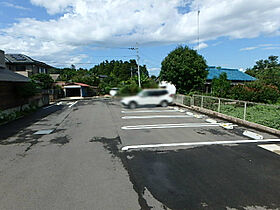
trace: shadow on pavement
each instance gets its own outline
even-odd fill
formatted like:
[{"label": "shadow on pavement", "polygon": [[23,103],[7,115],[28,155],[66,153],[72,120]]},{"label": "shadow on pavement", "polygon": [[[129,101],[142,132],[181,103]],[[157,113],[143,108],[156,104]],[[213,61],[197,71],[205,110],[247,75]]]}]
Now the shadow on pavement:
[{"label": "shadow on pavement", "polygon": [[0,142],[14,135],[20,131],[21,130],[42,119],[43,118],[57,111],[62,110],[64,106],[62,105],[56,105],[58,106],[53,106],[49,108],[45,109],[41,108],[36,111],[33,113],[24,117],[10,122],[6,124],[0,126]]}]

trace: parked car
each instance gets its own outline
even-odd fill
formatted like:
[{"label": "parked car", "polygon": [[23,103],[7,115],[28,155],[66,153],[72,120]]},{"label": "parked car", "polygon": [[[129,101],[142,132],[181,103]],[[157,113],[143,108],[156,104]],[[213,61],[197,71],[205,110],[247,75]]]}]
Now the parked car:
[{"label": "parked car", "polygon": [[127,106],[132,109],[136,108],[137,106],[150,105],[162,105],[160,106],[165,107],[169,104],[173,102],[173,94],[171,94],[165,89],[145,89],[143,90],[135,96],[128,97],[124,97],[121,102],[124,106]]}]

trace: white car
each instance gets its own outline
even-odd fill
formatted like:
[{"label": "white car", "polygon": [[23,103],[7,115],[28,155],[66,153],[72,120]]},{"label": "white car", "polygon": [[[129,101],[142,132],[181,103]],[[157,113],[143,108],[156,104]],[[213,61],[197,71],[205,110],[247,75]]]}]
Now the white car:
[{"label": "white car", "polygon": [[119,89],[117,88],[112,88],[109,93],[111,96],[116,96],[116,94],[117,94]]},{"label": "white car", "polygon": [[132,109],[136,108],[137,106],[150,105],[162,105],[160,106],[165,107],[169,104],[173,102],[173,94],[171,94],[165,89],[145,89],[143,90],[135,96],[128,97],[122,98],[124,99],[120,102],[125,106],[127,106]]}]

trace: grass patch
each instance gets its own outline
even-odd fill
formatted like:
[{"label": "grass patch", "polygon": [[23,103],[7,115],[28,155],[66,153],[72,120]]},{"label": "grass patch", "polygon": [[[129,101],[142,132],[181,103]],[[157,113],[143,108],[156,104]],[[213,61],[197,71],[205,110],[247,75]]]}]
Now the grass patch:
[{"label": "grass patch", "polygon": [[[280,129],[280,107],[267,106],[263,105],[249,105],[247,106],[246,119],[248,121],[253,122],[266,126],[277,129]],[[221,113],[235,117],[242,119],[243,119],[244,109],[244,105],[242,104],[233,104],[235,105],[229,104],[222,104],[221,107]]]}]

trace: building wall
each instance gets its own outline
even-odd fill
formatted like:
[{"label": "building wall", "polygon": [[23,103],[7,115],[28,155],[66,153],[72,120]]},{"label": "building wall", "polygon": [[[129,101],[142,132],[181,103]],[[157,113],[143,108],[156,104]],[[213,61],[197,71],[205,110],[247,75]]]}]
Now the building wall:
[{"label": "building wall", "polygon": [[7,68],[12,71],[28,77],[29,77],[34,74],[43,73],[48,73],[49,71],[50,70],[46,68],[39,65],[25,64],[14,64],[6,63]]},{"label": "building wall", "polygon": [[21,109],[21,106],[26,106],[24,107],[33,106],[41,107],[41,106],[49,104],[49,95],[47,94],[39,94],[35,96],[28,98],[24,98],[20,97],[17,93],[17,88],[19,88],[25,83],[15,82],[0,82],[0,111],[11,109],[12,111],[12,108],[19,110]]},{"label": "building wall", "polygon": [[0,82],[0,110],[4,110],[8,108],[14,107],[19,105],[22,103],[24,103],[24,99],[20,99],[17,94],[16,87],[21,84],[20,83],[10,82]]}]

